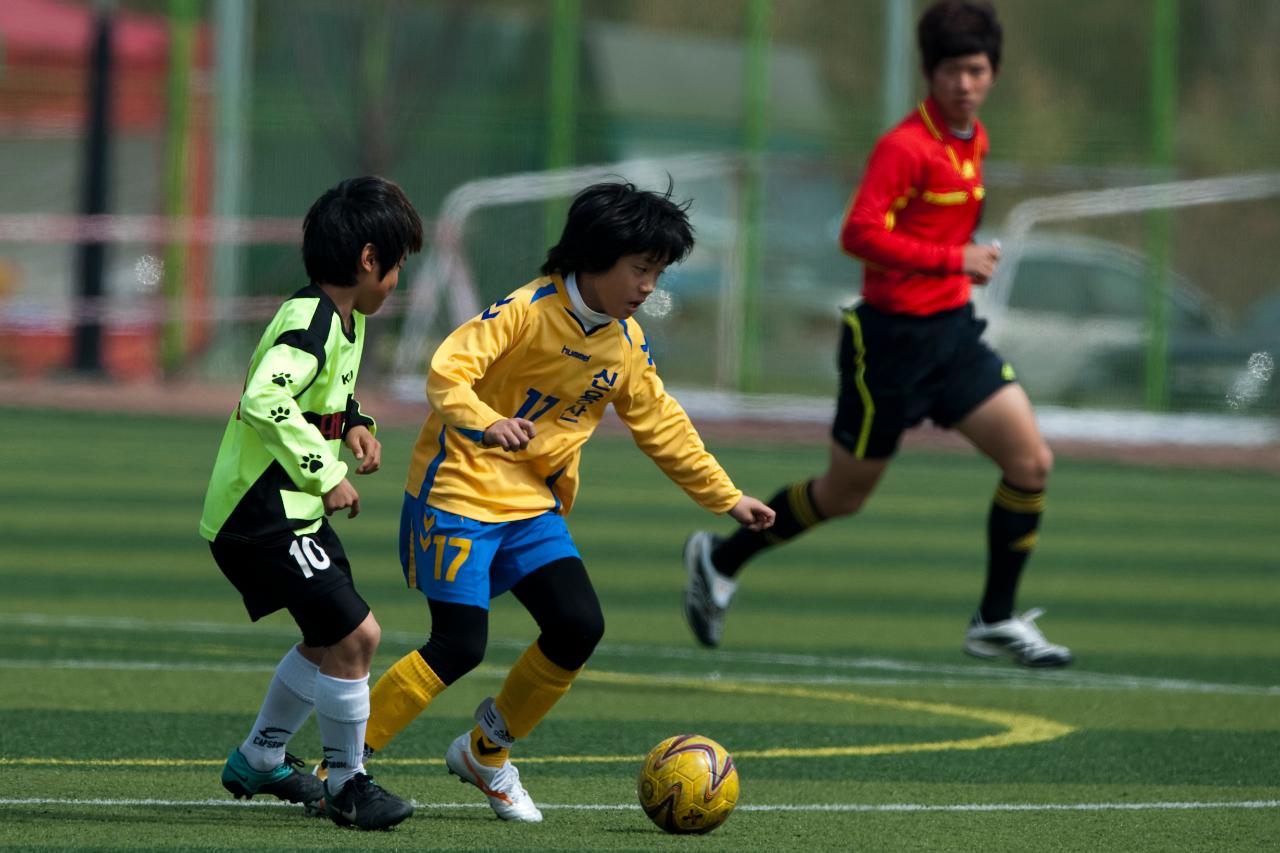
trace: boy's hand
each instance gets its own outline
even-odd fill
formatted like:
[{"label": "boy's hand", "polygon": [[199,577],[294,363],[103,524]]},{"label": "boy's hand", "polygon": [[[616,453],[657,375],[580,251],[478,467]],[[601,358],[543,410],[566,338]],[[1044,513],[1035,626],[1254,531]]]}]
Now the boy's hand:
[{"label": "boy's hand", "polygon": [[326,515],[331,515],[337,510],[349,508],[348,518],[353,518],[360,513],[360,499],[357,491],[348,479],[344,478],[339,484],[324,494],[322,499]]},{"label": "boy's hand", "polygon": [[774,510],[764,503],[753,497],[744,495],[735,506],[728,511],[729,515],[749,530],[758,532],[773,526],[776,514]]},{"label": "boy's hand", "polygon": [[963,247],[963,257],[962,270],[969,275],[972,281],[977,284],[986,284],[993,274],[1001,253],[999,242],[990,244],[968,244]]},{"label": "boy's hand", "polygon": [[482,444],[487,447],[497,446],[507,451],[515,451],[525,449],[536,434],[536,428],[532,422],[523,418],[510,418],[498,421],[488,427],[483,433]]},{"label": "boy's hand", "polygon": [[380,469],[381,445],[366,426],[356,426],[348,431],[344,443],[350,448],[356,459],[362,463],[356,470],[356,474],[367,474],[375,472]]}]

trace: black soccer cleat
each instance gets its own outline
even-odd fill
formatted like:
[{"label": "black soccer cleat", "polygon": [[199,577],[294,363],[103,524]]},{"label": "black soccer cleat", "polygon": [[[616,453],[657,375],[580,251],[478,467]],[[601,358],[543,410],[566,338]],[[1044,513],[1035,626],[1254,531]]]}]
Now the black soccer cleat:
[{"label": "black soccer cleat", "polygon": [[329,794],[325,782],[325,812],[337,825],[365,830],[381,830],[390,829],[413,814],[413,806],[408,802],[384,790],[366,773],[356,773],[336,795]]},{"label": "black soccer cleat", "polygon": [[303,761],[286,752],[283,764],[269,771],[259,771],[250,766],[237,747],[230,754],[224,766],[221,779],[223,787],[237,799],[250,799],[257,794],[268,794],[289,802],[311,804],[321,799],[324,795],[323,783],[313,775],[299,772],[304,765]]}]

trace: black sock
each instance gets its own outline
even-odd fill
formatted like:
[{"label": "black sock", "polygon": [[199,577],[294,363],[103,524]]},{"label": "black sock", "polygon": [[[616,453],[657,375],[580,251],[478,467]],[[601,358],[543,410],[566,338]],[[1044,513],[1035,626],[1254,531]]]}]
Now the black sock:
[{"label": "black sock", "polygon": [[777,513],[773,526],[764,531],[754,532],[741,527],[731,536],[712,550],[712,562],[720,573],[729,577],[735,577],[746,561],[760,551],[787,541],[825,520],[817,510],[811,496],[811,481],[801,481],[780,489],[767,504]]},{"label": "black sock", "polygon": [[1002,480],[994,497],[988,522],[989,558],[986,586],[980,608],[980,615],[983,621],[988,623],[1011,619],[1015,594],[1021,573],[1038,537],[1037,531],[1043,511],[1045,499],[1043,491],[1025,491]]}]

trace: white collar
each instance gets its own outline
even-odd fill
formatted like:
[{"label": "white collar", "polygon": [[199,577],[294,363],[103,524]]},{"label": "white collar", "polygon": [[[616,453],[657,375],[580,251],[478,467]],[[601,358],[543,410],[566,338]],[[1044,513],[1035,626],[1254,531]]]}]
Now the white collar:
[{"label": "white collar", "polygon": [[613,318],[608,315],[594,310],[588,307],[582,297],[576,281],[576,274],[571,272],[564,277],[565,286],[574,313],[585,328],[590,329],[613,322]]}]

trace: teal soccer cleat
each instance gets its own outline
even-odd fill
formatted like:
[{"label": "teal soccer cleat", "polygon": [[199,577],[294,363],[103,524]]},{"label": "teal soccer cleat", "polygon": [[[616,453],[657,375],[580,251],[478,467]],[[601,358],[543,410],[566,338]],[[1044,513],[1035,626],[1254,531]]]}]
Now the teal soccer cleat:
[{"label": "teal soccer cleat", "polygon": [[289,802],[311,804],[323,798],[324,794],[323,782],[314,775],[298,772],[305,764],[299,759],[287,753],[281,765],[269,771],[259,771],[251,767],[237,747],[230,754],[224,766],[221,779],[223,787],[237,799],[245,798],[250,799],[257,794],[268,794]]}]

